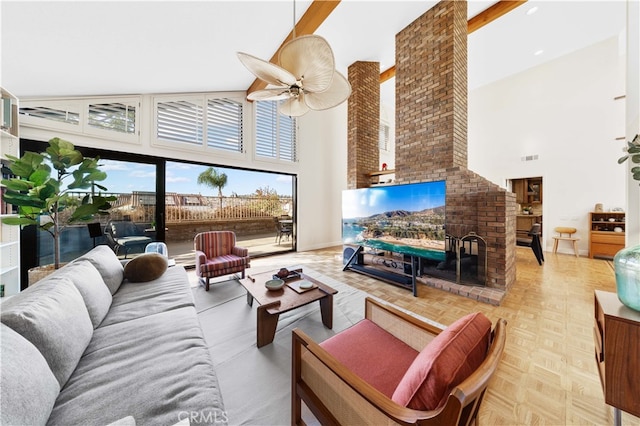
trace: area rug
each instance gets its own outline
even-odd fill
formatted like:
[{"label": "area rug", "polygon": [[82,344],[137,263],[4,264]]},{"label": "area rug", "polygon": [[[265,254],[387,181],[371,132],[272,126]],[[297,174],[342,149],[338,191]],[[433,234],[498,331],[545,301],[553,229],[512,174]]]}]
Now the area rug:
[{"label": "area rug", "polygon": [[236,279],[212,284],[209,293],[202,287],[192,288],[199,318],[216,369],[227,415],[230,425],[290,425],[291,350],[292,330],[298,326],[315,340],[320,342],[360,321],[364,316],[364,301],[366,293],[339,282],[305,267],[303,272],[339,291],[334,297],[333,320],[333,329],[326,329],[322,323],[319,303],[313,303],[281,315],[279,319],[276,335],[273,343],[258,349],[256,345],[256,301],[251,308],[246,301],[246,292]]}]

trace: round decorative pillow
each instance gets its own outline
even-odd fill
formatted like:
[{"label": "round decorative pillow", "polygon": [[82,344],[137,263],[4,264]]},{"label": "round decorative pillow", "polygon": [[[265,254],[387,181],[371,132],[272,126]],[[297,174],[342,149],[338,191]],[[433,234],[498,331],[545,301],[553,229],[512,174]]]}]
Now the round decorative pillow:
[{"label": "round decorative pillow", "polygon": [[124,278],[131,282],[145,282],[154,280],[162,276],[168,267],[168,259],[163,255],[156,253],[145,253],[134,258],[125,265],[124,270]]}]

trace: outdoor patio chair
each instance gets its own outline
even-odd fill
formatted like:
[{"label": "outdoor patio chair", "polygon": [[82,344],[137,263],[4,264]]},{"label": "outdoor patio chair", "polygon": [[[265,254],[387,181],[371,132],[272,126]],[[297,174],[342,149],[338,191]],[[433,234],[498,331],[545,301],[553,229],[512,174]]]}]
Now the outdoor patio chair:
[{"label": "outdoor patio chair", "polygon": [[278,217],[274,217],[274,219],[276,230],[276,241],[279,245],[284,235],[288,241],[291,237],[293,232],[293,219],[289,216],[282,216]]},{"label": "outdoor patio chair", "polygon": [[365,302],[365,319],[319,344],[298,328],[293,330],[292,363],[292,424],[304,424],[301,402],[303,401],[320,424],[344,425],[355,424],[449,425],[474,425],[488,385],[497,368],[505,346],[506,334],[506,320],[498,319],[492,331],[491,321],[479,312],[468,314],[446,327],[418,318],[387,303],[367,298]]},{"label": "outdoor patio chair", "polygon": [[123,251],[126,259],[131,250],[135,248],[139,249],[142,252],[147,245],[152,242],[151,238],[144,235],[144,230],[139,228],[134,222],[128,221],[109,221],[105,228],[105,236],[108,244],[117,255],[121,254]]},{"label": "outdoor patio chair", "polygon": [[194,239],[194,245],[196,260],[196,274],[201,281],[205,283],[205,290],[209,291],[210,286],[209,279],[215,277],[233,274],[238,272],[242,272],[242,278],[245,278],[245,269],[250,267],[250,257],[247,248],[240,247],[236,246],[236,236],[234,232],[230,231],[207,231],[209,232],[198,233]]}]

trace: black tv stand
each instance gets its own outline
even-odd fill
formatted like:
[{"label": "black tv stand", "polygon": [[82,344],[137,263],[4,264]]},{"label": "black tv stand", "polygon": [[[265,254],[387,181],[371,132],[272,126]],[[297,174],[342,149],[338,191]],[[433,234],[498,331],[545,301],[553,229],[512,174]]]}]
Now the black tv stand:
[{"label": "black tv stand", "polygon": [[417,297],[416,279],[417,257],[410,255],[411,261],[411,276],[401,274],[383,270],[372,266],[362,265],[356,261],[364,249],[364,246],[359,246],[349,258],[344,266],[343,271],[349,270],[376,278],[400,287],[412,290],[413,296]]}]

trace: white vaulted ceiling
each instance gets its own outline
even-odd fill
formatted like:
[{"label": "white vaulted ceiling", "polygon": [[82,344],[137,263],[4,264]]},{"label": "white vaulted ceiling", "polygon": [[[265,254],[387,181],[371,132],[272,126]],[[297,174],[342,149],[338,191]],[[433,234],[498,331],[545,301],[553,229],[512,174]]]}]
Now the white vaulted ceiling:
[{"label": "white vaulted ceiling", "polygon": [[[42,1],[3,1],[1,5],[1,55],[0,83],[20,98],[57,96],[226,91],[246,90],[255,78],[238,62],[235,52],[243,51],[265,59],[270,58],[291,30],[293,23],[293,1]],[[624,0],[592,1],[532,0],[469,35],[469,85],[471,89],[502,78],[613,36],[624,34],[626,4]],[[315,32],[328,40],[334,51],[337,69],[345,73],[348,66],[358,60],[380,62],[382,71],[394,64],[395,34],[434,5],[435,1],[381,1],[343,0]],[[470,19],[496,1],[468,1],[468,15]],[[296,1],[297,18],[301,17],[311,1]],[[538,12],[528,17],[526,11],[538,5]]]}]

